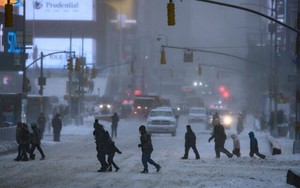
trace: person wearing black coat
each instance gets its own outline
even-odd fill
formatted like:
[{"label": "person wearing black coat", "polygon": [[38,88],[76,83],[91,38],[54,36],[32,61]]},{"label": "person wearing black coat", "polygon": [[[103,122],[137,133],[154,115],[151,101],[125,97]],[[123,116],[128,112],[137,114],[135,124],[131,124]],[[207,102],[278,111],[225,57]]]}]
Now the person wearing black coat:
[{"label": "person wearing black coat", "polygon": [[41,134],[41,139],[43,139],[44,132],[46,124],[47,121],[45,116],[43,112],[41,112],[37,119],[37,121]]},{"label": "person wearing black coat", "polygon": [[98,172],[104,172],[107,170],[108,166],[108,165],[105,158],[106,151],[105,142],[105,131],[103,127],[103,125],[99,124],[98,119],[95,119],[94,125],[94,129],[93,134],[95,141],[96,144],[97,158],[99,161],[101,165],[100,170],[99,168]]},{"label": "person wearing black coat", "polygon": [[143,173],[148,173],[148,163],[156,167],[156,171],[159,172],[161,168],[161,166],[153,161],[151,158],[151,154],[153,151],[153,147],[151,139],[151,137],[148,133],[147,135],[146,129],[144,125],[142,125],[139,127],[140,137],[140,144],[138,144],[138,147],[141,147],[142,153],[142,163],[144,167],[144,170],[140,172]]},{"label": "person wearing black coat", "polygon": [[112,165],[115,168],[116,172],[120,169],[119,168],[115,163],[113,159],[115,155],[116,152],[120,154],[122,154],[122,152],[116,147],[114,142],[111,139],[108,132],[106,130],[104,134],[105,136],[105,140],[107,140],[107,152],[106,150],[108,157],[108,159],[107,159],[109,166],[107,171],[112,171]]},{"label": "person wearing black coat", "polygon": [[28,161],[28,158],[27,153],[29,153],[30,149],[31,135],[28,129],[28,127],[26,123],[22,123],[21,135],[20,139],[21,138],[20,142],[21,148],[21,160],[24,161]]},{"label": "person wearing black coat", "polygon": [[224,148],[226,137],[225,130],[223,126],[220,122],[216,122],[216,124],[214,126],[213,132],[211,137],[209,138],[208,142],[210,142],[213,138],[215,142],[215,148],[216,158],[220,158],[220,152],[224,153],[225,154],[230,158],[234,157],[233,156],[228,150]]},{"label": "person wearing black coat", "polygon": [[250,157],[254,157],[254,153],[255,154],[259,157],[263,159],[267,158],[266,157],[266,156],[260,153],[259,152],[258,143],[256,138],[255,137],[254,133],[252,131],[248,133],[250,140],[250,154],[249,152]]},{"label": "person wearing black coat", "polygon": [[119,117],[117,113],[116,112],[112,115],[114,116],[111,116],[112,121],[111,128],[111,137],[115,137],[116,139],[117,135],[117,130],[119,119]]},{"label": "person wearing black coat", "polygon": [[22,140],[21,136],[22,128],[22,124],[21,122],[17,122],[16,133],[16,141],[18,145],[18,154],[16,158],[13,160],[18,161],[22,160],[21,159],[22,148],[21,143],[21,138]]},{"label": "person wearing black coat", "polygon": [[192,130],[190,125],[187,125],[186,127],[187,131],[185,135],[185,153],[183,157],[181,158],[184,159],[188,159],[188,155],[190,148],[192,148],[195,154],[196,159],[200,159],[200,156],[196,147],[196,136],[194,132]]},{"label": "person wearing black coat", "polygon": [[37,148],[41,155],[41,159],[39,160],[43,160],[45,159],[45,155],[40,145],[41,145],[41,135],[40,130],[37,126],[37,124],[33,123],[32,122],[31,127],[33,132],[32,135],[31,141],[32,145],[31,143],[30,155],[30,159],[34,160],[35,158],[35,153],[34,155],[35,148]]},{"label": "person wearing black coat", "polygon": [[53,133],[53,137],[54,135],[53,139],[55,142],[59,142],[60,140],[60,135],[62,127],[62,123],[60,114],[58,112],[52,120]]}]

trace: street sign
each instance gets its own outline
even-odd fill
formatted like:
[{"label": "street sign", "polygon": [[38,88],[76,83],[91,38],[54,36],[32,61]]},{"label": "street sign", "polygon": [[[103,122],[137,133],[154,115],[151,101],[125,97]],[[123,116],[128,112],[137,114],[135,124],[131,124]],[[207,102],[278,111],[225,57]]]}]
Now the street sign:
[{"label": "street sign", "polygon": [[[20,31],[15,32],[17,33],[17,44],[18,46],[22,46],[23,44],[23,33],[24,32]],[[26,33],[25,38],[25,45],[33,45],[33,35],[31,34]]]}]

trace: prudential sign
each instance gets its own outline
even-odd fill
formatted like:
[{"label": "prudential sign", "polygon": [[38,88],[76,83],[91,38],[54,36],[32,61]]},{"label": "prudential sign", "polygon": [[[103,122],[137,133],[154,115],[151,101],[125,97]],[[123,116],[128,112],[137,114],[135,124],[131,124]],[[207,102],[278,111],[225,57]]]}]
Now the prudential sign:
[{"label": "prudential sign", "polygon": [[94,7],[94,0],[26,0],[26,19],[29,20],[81,20],[90,21],[94,20],[94,12],[95,14]]}]

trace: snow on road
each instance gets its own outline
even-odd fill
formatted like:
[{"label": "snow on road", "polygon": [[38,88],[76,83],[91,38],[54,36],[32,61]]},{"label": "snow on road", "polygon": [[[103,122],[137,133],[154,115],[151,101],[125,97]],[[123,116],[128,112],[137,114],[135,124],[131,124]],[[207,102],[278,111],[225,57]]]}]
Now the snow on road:
[{"label": "snow on road", "polygon": [[[186,130],[185,126],[187,122],[186,117],[180,117],[179,125],[176,138],[166,134],[154,134],[152,138],[154,149],[152,156],[153,159],[162,166],[162,170],[156,174],[154,166],[149,166],[149,174],[141,174],[140,172],[143,168],[141,161],[141,151],[137,146],[139,143],[139,138],[138,127],[146,122],[137,120],[120,120],[118,131],[118,138],[114,139],[117,147],[124,153],[120,155],[116,153],[115,162],[121,167],[118,172],[108,172],[102,173],[96,172],[100,167],[96,157],[95,143],[92,134],[93,128],[92,123],[92,119],[83,126],[75,126],[71,125],[63,127],[61,142],[58,143],[52,142],[52,134],[48,132],[42,142],[42,146],[46,155],[46,160],[42,161],[38,160],[25,162],[15,162],[16,153],[12,154],[8,154],[0,156],[0,187],[11,188],[31,187],[36,188],[44,187],[48,188],[59,187],[57,188],[76,187],[80,188],[109,187],[142,188],[153,187],[189,187],[193,188],[198,187],[242,187],[246,188],[255,187],[294,187],[286,184],[286,178],[287,170],[293,168],[300,169],[300,155],[292,155],[292,140],[285,138],[279,140],[283,148],[283,155],[271,156],[269,146],[266,138],[268,134],[263,132],[255,132],[257,138],[260,145],[260,152],[267,155],[267,159],[251,158],[248,156],[249,150],[249,143],[248,132],[253,130],[253,123],[248,120],[245,130],[240,136],[242,157],[238,158],[234,157],[230,159],[221,154],[221,159],[215,159],[214,146],[214,142],[208,143],[208,139],[211,131],[205,129],[205,125],[197,123],[191,125],[197,137],[197,147],[199,151],[201,159],[196,161],[192,149],[190,151],[188,160],[180,160],[184,153],[184,135]],[[226,142],[226,147],[230,152],[232,149],[232,141],[229,137]],[[228,134],[235,132],[234,127],[230,130],[226,130]],[[109,131],[110,127],[108,123],[102,122]],[[37,159],[41,156],[36,151]]]}]

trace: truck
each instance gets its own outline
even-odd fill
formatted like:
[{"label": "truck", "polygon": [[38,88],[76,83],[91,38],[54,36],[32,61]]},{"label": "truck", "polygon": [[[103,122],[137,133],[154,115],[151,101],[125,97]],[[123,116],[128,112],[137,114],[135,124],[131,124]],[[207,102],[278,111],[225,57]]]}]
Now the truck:
[{"label": "truck", "polygon": [[142,118],[147,116],[151,110],[159,106],[160,106],[160,100],[159,96],[155,95],[136,95],[134,98],[134,103],[133,101],[134,107],[134,116],[137,117]]}]

